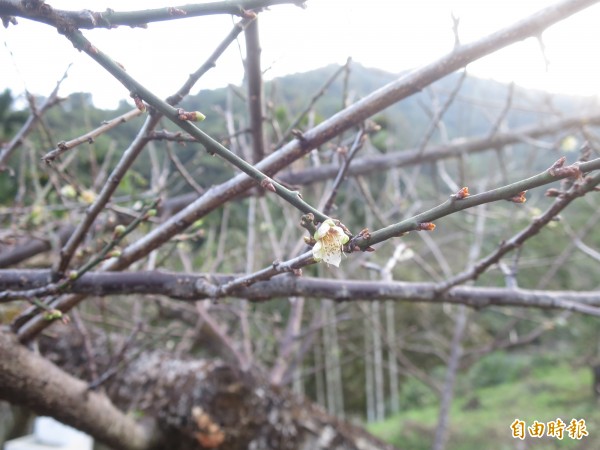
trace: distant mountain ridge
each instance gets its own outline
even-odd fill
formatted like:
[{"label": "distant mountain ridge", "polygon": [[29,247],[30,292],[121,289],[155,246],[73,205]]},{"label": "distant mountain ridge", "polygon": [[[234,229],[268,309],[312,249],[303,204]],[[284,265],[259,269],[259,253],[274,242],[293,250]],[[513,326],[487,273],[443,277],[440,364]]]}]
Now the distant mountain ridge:
[{"label": "distant mountain ridge", "polygon": [[[511,108],[504,118],[504,123],[510,127],[521,126],[559,115],[567,115],[599,107],[595,99],[565,95],[550,95],[542,91],[523,88],[467,75],[454,101],[445,113],[443,118],[449,138],[478,135],[488,132],[503,112],[512,88]],[[425,129],[431,121],[433,104],[440,108],[446,101],[460,79],[460,73],[454,73],[429,86],[422,91],[390,107],[376,116],[386,123],[402,136],[407,137],[405,145],[414,145],[418,136],[412,136]],[[316,70],[279,77],[265,83],[265,99],[276,108],[272,113],[282,112],[281,108],[285,109],[289,118],[301,111],[335,71],[339,69],[340,65],[330,65]],[[348,100],[352,103],[390,82],[403,76],[352,63],[348,80]],[[340,110],[342,105],[343,77],[342,73],[317,102],[315,108],[318,119],[322,120]],[[216,106],[226,109],[227,87],[213,90],[202,90],[197,95],[191,96],[183,103],[186,108],[203,110]],[[244,111],[244,104],[234,95],[237,112]],[[244,95],[244,89],[239,87],[240,95]]]}]

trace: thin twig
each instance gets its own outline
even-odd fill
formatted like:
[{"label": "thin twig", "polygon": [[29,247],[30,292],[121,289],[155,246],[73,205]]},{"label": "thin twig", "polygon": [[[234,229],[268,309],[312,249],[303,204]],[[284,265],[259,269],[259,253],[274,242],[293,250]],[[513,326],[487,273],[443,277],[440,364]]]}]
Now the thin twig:
[{"label": "thin twig", "polygon": [[123,123],[124,123],[142,114],[142,111],[136,108],[120,116],[105,122],[99,127],[72,140],[65,142],[60,142],[55,149],[50,151],[41,158],[44,162],[48,163],[55,160],[59,156],[73,148],[84,143],[93,143],[96,138],[101,135]]},{"label": "thin twig", "polygon": [[351,63],[351,58],[348,58],[345,64],[336,70],[331,76],[313,96],[306,106],[297,116],[288,127],[277,144],[275,146],[276,149],[282,146],[289,138],[294,130],[313,107],[316,102],[323,96],[329,87],[338,77]]},{"label": "thin twig", "polygon": [[177,170],[188,184],[200,195],[204,194],[204,189],[199,185],[196,182],[179,159],[169,142],[167,144],[167,153],[169,158],[173,163]]},{"label": "thin twig", "polygon": [[263,189],[273,192],[297,208],[304,213],[311,213],[322,222],[329,218],[303,200],[299,192],[288,189],[268,176],[257,168],[229,150],[220,143],[195,126],[191,120],[197,120],[198,112],[189,113],[175,108],[163,101],[153,93],[138,82],[132,77],[118,64],[92,45],[79,30],[65,31],[65,36],[72,42],[75,47],[85,52],[131,91],[134,98],[140,98],[156,109],[169,120],[193,136],[210,152],[218,155],[254,179]]},{"label": "thin twig", "polygon": [[358,152],[362,147],[367,137],[368,131],[363,128],[357,133],[351,148],[346,155],[343,155],[343,162],[334,181],[327,198],[322,209],[324,214],[329,215],[332,209],[337,196],[338,190],[346,176],[347,171],[352,161]]},{"label": "thin twig", "polygon": [[[522,142],[534,145],[544,144],[539,142],[532,142],[531,138],[536,138],[572,128],[580,127],[587,124],[594,125],[600,124],[600,113],[572,116],[550,122],[544,125],[525,126],[503,133],[498,133],[491,138],[486,135],[467,139],[459,138],[452,140],[447,144],[443,144],[430,147],[423,155],[419,156],[418,148],[399,150],[382,155],[368,156],[357,158],[353,161],[348,170],[348,175],[363,175],[393,167],[403,167],[466,155]],[[292,172],[285,172],[277,176],[281,181],[293,185],[304,185],[333,178],[337,175],[339,168],[336,164],[324,164],[320,166]],[[554,144],[550,147],[554,149]]]},{"label": "thin twig", "polygon": [[[592,176],[588,176],[580,183],[576,183],[569,191],[565,193],[552,204],[542,215],[537,218],[527,227],[509,239],[505,241],[493,252],[473,265],[473,266],[452,278],[445,281],[439,285],[439,290],[444,291],[452,287],[470,280],[474,280],[482,273],[491,266],[496,263],[507,253],[519,247],[528,239],[535,235],[575,199],[594,189],[600,182],[600,172]],[[593,160],[597,162],[600,160]]]},{"label": "thin twig", "polygon": [[0,172],[7,169],[6,168],[5,164],[13,152],[22,144],[23,140],[32,130],[35,124],[39,122],[42,116],[48,109],[64,100],[64,99],[58,97],[58,91],[61,84],[67,76],[70,65],[57,83],[55,88],[37,111],[37,112],[32,111],[29,116],[26,122],[8,144],[2,148],[0,155]]}]

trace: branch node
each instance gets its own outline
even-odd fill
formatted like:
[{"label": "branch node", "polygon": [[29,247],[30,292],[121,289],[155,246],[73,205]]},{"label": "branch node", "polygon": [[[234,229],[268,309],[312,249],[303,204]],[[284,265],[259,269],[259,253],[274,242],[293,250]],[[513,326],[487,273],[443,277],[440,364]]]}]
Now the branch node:
[{"label": "branch node", "polygon": [[270,191],[275,193],[276,191],[276,189],[272,181],[272,180],[267,177],[266,177],[261,180],[260,185],[262,188]]},{"label": "branch node", "polygon": [[297,139],[303,143],[306,142],[306,138],[304,136],[302,131],[297,129],[293,129],[291,132],[292,135]]},{"label": "branch node", "polygon": [[419,223],[417,227],[417,231],[433,231],[436,227],[436,225],[434,223],[430,222],[422,222],[424,223]]},{"label": "branch node", "polygon": [[564,192],[558,189],[554,188],[550,188],[546,190],[545,195],[545,196],[550,197],[559,197],[563,195],[564,193]]},{"label": "branch node", "polygon": [[138,110],[139,110],[142,112],[146,112],[147,109],[146,106],[142,100],[137,94],[133,93],[129,94],[134,101],[134,102]]},{"label": "branch node", "polygon": [[187,12],[181,9],[173,7],[169,7],[168,10],[169,15],[172,16],[176,17],[177,16],[186,16],[187,14]]},{"label": "branch node", "polygon": [[469,196],[470,195],[468,187],[462,187],[458,192],[452,195],[451,194],[451,198],[457,200],[461,200]]},{"label": "branch node", "polygon": [[256,19],[257,15],[255,11],[249,10],[241,9],[241,16],[243,19],[247,19],[251,20]]},{"label": "branch node", "polygon": [[198,111],[194,111],[188,112],[181,108],[178,108],[177,111],[178,119],[184,121],[199,122],[205,120],[206,116],[202,113]]},{"label": "branch node", "polygon": [[525,196],[527,191],[521,191],[516,195],[509,198],[507,200],[514,203],[521,204],[526,202],[526,196]]},{"label": "branch node", "polygon": [[14,16],[0,16],[1,19],[4,27],[7,28],[10,24],[15,25],[19,24]]},{"label": "branch node", "polygon": [[564,167],[563,167],[566,160],[564,156],[558,160],[548,169],[548,173],[553,177],[574,178],[578,179],[582,177],[582,173],[577,163]]}]

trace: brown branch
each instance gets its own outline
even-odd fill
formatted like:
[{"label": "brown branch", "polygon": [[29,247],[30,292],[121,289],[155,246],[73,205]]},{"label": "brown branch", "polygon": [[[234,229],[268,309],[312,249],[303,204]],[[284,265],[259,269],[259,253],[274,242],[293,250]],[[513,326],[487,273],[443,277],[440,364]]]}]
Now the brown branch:
[{"label": "brown branch", "polygon": [[188,184],[195,190],[198,195],[202,195],[204,193],[204,189],[198,184],[190,174],[182,163],[170,144],[170,142],[167,142],[167,153],[169,158],[172,162],[177,170]]},{"label": "brown branch", "polygon": [[[50,238],[42,239],[39,237],[27,237],[27,239],[17,243],[18,244],[8,250],[3,248],[0,254],[0,268],[13,266],[38,254],[50,250],[52,247],[52,242]],[[64,245],[64,244],[75,229],[72,225],[64,225],[60,227],[56,233],[57,240],[60,245]]]},{"label": "brown branch", "polygon": [[504,106],[500,114],[496,120],[489,134],[490,138],[494,136],[498,131],[501,127],[512,106],[515,85],[514,82],[511,82],[508,88],[507,98]]},{"label": "brown branch", "polygon": [[263,104],[263,84],[260,60],[261,50],[259,38],[258,18],[245,28],[246,55],[245,66],[248,90],[248,106],[250,122],[250,130],[252,138],[252,148],[253,152],[252,161],[256,163],[263,159],[265,154],[265,138],[263,124],[264,119]]},{"label": "brown branch", "polygon": [[[353,176],[366,174],[395,167],[403,167],[435,161],[502,147],[508,145],[521,142],[528,138],[536,138],[546,135],[550,135],[562,130],[589,125],[600,125],[600,113],[582,115],[572,116],[550,122],[545,125],[537,125],[522,127],[515,130],[503,133],[498,133],[493,136],[484,136],[467,139],[463,138],[454,139],[448,143],[431,147],[421,155],[418,148],[402,150],[380,155],[357,158],[353,161],[348,170],[348,175]],[[338,168],[335,164],[324,164],[318,167],[312,167],[308,169],[294,172],[290,171],[281,173],[277,178],[286,183],[293,185],[304,185],[326,180],[336,176]]]},{"label": "brown branch", "polygon": [[157,430],[150,428],[146,429],[135,423],[130,416],[118,410],[105,395],[88,391],[86,383],[67,374],[46,359],[20,345],[15,337],[6,331],[0,331],[0,398],[18,405],[26,405],[40,415],[49,415],[56,418],[62,422],[88,433],[97,439],[117,449],[144,450],[152,448],[158,442]]},{"label": "brown branch", "polygon": [[352,161],[365,142],[369,132],[373,130],[366,130],[363,128],[357,133],[351,148],[346,154],[341,154],[343,160],[329,193],[325,200],[323,210],[324,214],[329,215],[333,207],[339,188],[346,177],[348,169]]},{"label": "brown branch", "polygon": [[147,132],[153,129],[159,121],[160,116],[149,116],[128,148],[123,154],[121,159],[113,170],[107,181],[103,186],[102,189],[90,207],[86,209],[85,215],[67,242],[60,251],[60,259],[56,267],[56,271],[59,276],[65,273],[75,252],[97,217],[103,210],[117,188],[120,182],[145,146],[148,141]]},{"label": "brown branch", "polygon": [[186,143],[189,142],[198,142],[194,137],[188,134],[178,131],[174,132],[166,130],[159,130],[157,131],[153,131],[149,134],[149,138],[153,140],[163,141],[182,142]]},{"label": "brown branch", "polygon": [[[56,270],[60,274],[66,270],[75,251],[98,215],[109,200],[126,172],[150,139],[151,134],[161,118],[161,114],[157,112],[147,119],[131,144],[111,174],[97,198],[86,212],[85,219],[80,223],[67,243],[61,250],[61,258]],[[203,64],[188,79],[177,92],[167,99],[168,104],[175,105],[187,95],[193,86],[210,68],[214,67],[218,59],[239,34],[251,18],[235,24],[232,30]]]},{"label": "brown branch", "polygon": [[141,110],[136,108],[120,116],[105,122],[99,127],[74,139],[64,142],[60,142],[55,149],[50,151],[42,157],[42,160],[47,163],[51,162],[64,153],[75,147],[84,143],[93,143],[94,139],[119,125],[128,121],[142,114]]},{"label": "brown branch", "polygon": [[247,25],[253,21],[256,18],[252,16],[251,17],[247,17],[235,24],[230,32],[216,48],[203,64],[193,73],[189,75],[188,79],[176,93],[167,98],[167,103],[170,105],[176,105],[188,95],[192,88],[201,77],[211,69],[215,67],[218,59],[225,51],[237,38]]},{"label": "brown branch", "polygon": [[[444,203],[430,210],[371,233],[366,230],[353,238],[346,246],[348,251],[369,250],[370,246],[415,230],[432,231],[435,227],[432,221],[475,206],[495,201],[509,199],[521,203],[527,190],[581,173],[600,169],[600,159],[563,167],[563,157],[549,169],[533,177],[496,189],[479,194],[466,196],[453,195]],[[284,262],[275,262],[270,266],[253,273],[228,280],[227,283],[215,285],[206,280],[202,282],[208,298],[216,298],[230,295],[242,288],[287,272],[300,273],[299,269],[315,262],[311,252],[307,252],[299,256]],[[438,292],[442,292],[455,285],[476,277],[484,270],[499,259],[503,254],[516,247],[520,238],[519,234],[515,239],[503,244],[496,253],[477,264],[471,269],[445,282],[438,285]],[[575,198],[595,189],[600,180],[600,172],[593,176],[587,176],[580,182],[574,183],[570,192],[560,197],[554,205],[560,205],[558,212]],[[48,322],[42,317],[37,317],[20,331],[20,337],[27,340],[47,326]],[[49,307],[66,312],[84,298],[80,295],[71,295],[52,303]],[[536,221],[539,227],[529,230],[524,234],[525,238],[536,234],[543,225],[553,217],[551,212]],[[0,299],[8,300],[24,297],[18,293],[8,292],[1,292]],[[118,259],[105,265],[104,270],[120,269]],[[44,287],[30,292],[36,296],[42,295]],[[48,284],[48,289],[53,288],[54,284]],[[305,295],[303,292],[289,295]],[[24,324],[19,322],[18,328]],[[590,315],[595,311],[588,311]]]},{"label": "brown branch", "polygon": [[418,147],[418,152],[420,156],[423,154],[435,130],[439,128],[443,117],[447,111],[454,102],[467,76],[467,72],[465,68],[461,73],[459,78],[444,104],[434,112],[432,119]]},{"label": "brown branch", "polygon": [[[343,280],[288,276],[278,276],[265,281],[259,281],[250,286],[237,285],[234,289],[221,289],[237,279],[236,275],[183,274],[160,271],[142,271],[138,272],[88,272],[70,286],[70,292],[80,295],[107,296],[156,294],[187,301],[225,297],[244,298],[253,301],[264,301],[281,297],[300,296],[315,298],[328,298],[338,301],[371,301],[388,300],[429,303],[435,304],[442,303],[463,304],[476,308],[492,306],[513,306],[548,309],[563,309],[593,315],[600,316],[600,292],[551,291],[467,286],[456,286],[439,294],[437,283],[423,282],[375,282],[368,280]],[[18,298],[19,290],[41,288],[49,282],[51,274],[50,270],[0,270],[0,290],[9,291],[16,295],[2,301],[12,301]]]}]

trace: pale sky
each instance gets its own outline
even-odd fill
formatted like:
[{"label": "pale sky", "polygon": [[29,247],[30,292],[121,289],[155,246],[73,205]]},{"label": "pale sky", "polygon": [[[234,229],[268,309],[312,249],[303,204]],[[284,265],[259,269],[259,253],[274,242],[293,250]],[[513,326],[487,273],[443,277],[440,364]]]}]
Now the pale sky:
[{"label": "pale sky", "polygon": [[[454,43],[451,12],[460,18],[459,35],[465,44],[555,2],[546,0],[308,0],[306,10],[290,5],[275,6],[259,15],[263,68],[268,68],[267,78],[318,68],[331,63],[344,63],[347,57],[366,66],[397,72],[427,63],[451,50]],[[548,72],[537,40],[530,39],[470,65],[469,72],[482,77],[515,82],[520,85],[576,94],[593,95],[600,93],[600,63],[597,56],[600,48],[600,6],[596,5],[547,30],[543,37],[549,64]],[[230,30],[233,22],[231,16],[209,16],[152,24],[146,29],[119,28],[111,30],[92,30],[83,32],[92,43],[125,66],[131,75],[163,97],[172,94],[207,57]],[[9,87],[20,93],[25,87],[35,94],[48,95],[70,62],[74,64],[61,88],[61,96],[76,91],[93,92],[95,104],[104,107],[114,107],[120,99],[128,97],[128,92],[84,54],[77,53],[67,40],[50,27],[20,19],[19,25],[0,30],[0,88]],[[213,88],[243,81],[239,52],[245,47],[240,39],[239,45],[233,45],[212,70],[200,81],[193,93],[202,88]],[[129,10],[178,4],[164,0],[48,0],[49,5],[59,9]]]}]

